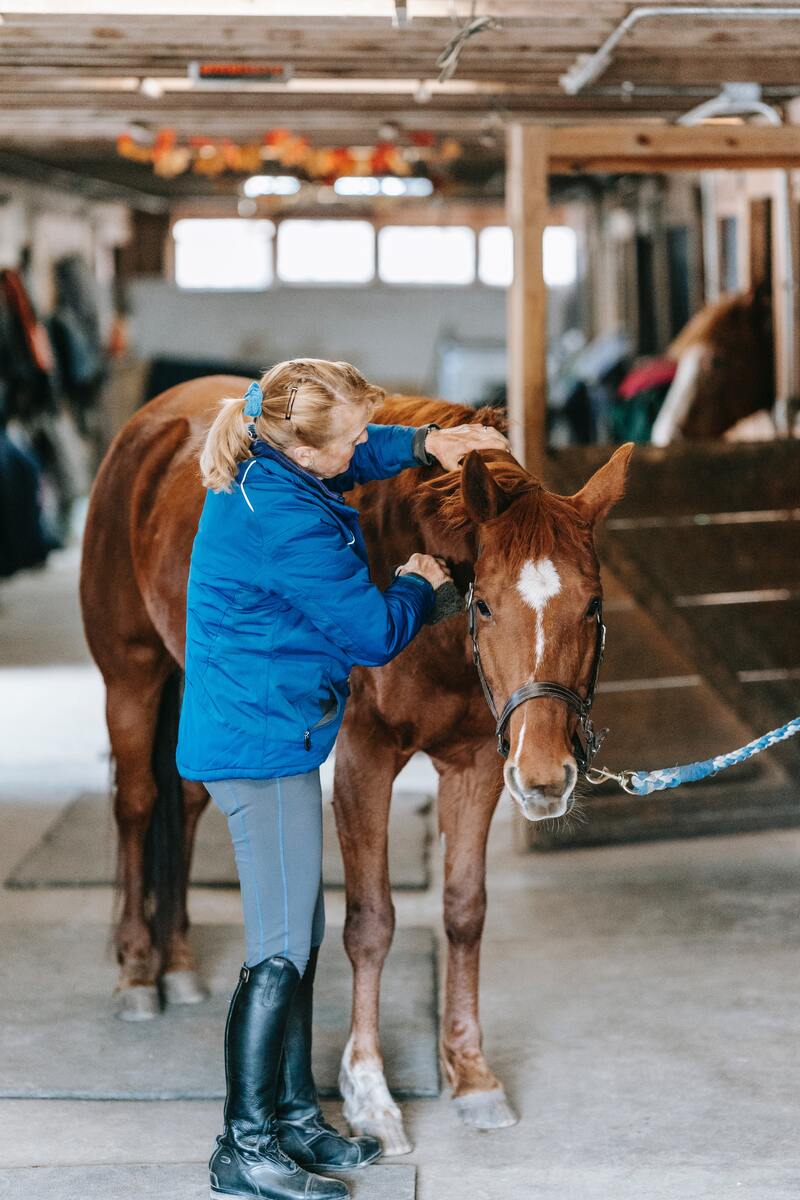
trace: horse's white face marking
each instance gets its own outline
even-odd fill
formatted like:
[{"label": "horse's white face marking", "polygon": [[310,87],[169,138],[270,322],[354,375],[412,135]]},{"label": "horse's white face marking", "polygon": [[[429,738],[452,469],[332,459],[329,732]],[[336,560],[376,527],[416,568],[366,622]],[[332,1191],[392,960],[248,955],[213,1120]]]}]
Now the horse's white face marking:
[{"label": "horse's white face marking", "polygon": [[689,347],[679,360],[675,376],[659,411],[651,433],[651,444],[664,447],[678,437],[680,426],[690,411],[696,395],[696,383],[702,358],[707,348],[704,344],[699,343]]},{"label": "horse's white face marking", "polygon": [[526,727],[526,717],[523,721],[514,757],[515,766],[519,764],[519,758],[524,742]]},{"label": "horse's white face marking", "polygon": [[543,558],[536,561],[528,559],[521,568],[516,587],[524,602],[535,610],[536,616],[536,657],[535,670],[539,667],[545,646],[543,619],[544,610],[549,600],[558,595],[561,589],[560,577],[555,566],[550,558]]}]

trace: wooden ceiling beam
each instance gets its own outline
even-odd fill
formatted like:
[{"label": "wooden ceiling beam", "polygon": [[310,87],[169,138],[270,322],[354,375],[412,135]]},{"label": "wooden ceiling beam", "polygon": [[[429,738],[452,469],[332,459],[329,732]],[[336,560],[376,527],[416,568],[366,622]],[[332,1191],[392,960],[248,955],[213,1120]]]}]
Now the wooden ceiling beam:
[{"label": "wooden ceiling beam", "polygon": [[594,125],[586,128],[554,127],[550,133],[549,151],[551,172],[555,174],[629,171],[640,172],[711,169],[721,167],[745,168],[800,167],[800,126],[764,127],[725,125],[703,125],[684,127],[617,123],[613,125]]},{"label": "wooden ceiling beam", "polygon": [[763,86],[783,86],[796,89],[800,88],[800,75],[798,71],[798,51],[787,53],[764,51],[759,46],[749,50],[744,67],[742,56],[690,55],[683,56],[653,55],[618,58],[603,76],[602,84],[606,86],[625,81],[651,86],[675,87],[698,86],[717,86],[734,78],[758,81]]}]

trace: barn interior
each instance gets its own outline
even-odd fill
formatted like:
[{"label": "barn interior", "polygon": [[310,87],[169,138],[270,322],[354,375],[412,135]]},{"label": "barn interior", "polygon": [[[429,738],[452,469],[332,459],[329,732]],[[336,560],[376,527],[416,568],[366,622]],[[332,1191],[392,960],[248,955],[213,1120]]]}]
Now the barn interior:
[{"label": "barn interior", "polygon": [[[129,419],[168,387],[212,373],[258,377],[275,362],[304,355],[351,362],[388,392],[505,411],[515,457],[555,492],[571,496],[621,443],[635,442],[626,492],[598,535],[608,635],[593,719],[610,730],[596,761],[614,772],[662,770],[728,753],[795,718],[800,675],[798,257],[800,226],[800,4],[736,0],[640,5],[620,0],[214,0],[0,0],[0,946],[8,968],[0,985],[0,1194],[16,1199],[207,1195],[206,1164],[221,1115],[223,1013],[240,960],[241,908],[225,830],[211,809],[203,818],[190,895],[191,922],[210,998],[139,1023],[118,1020],[111,927],[115,912],[113,788],[104,683],[84,640],[77,583],[88,498],[101,461]],[[417,753],[396,781],[390,857],[397,930],[382,997],[388,1080],[402,1108],[408,1142],[350,1181],[356,1200],[503,1196],[786,1200],[797,1193],[796,965],[800,745],[789,740],[701,782],[637,797],[612,778],[582,784],[567,818],[531,823],[504,792],[490,828],[480,994],[485,1053],[506,1090],[493,1119],[450,1097],[437,1052],[447,950],[434,767]],[[349,967],[340,943],[346,905],[330,800],[335,754],[324,766],[329,977],[318,1047],[325,1114],[343,1127],[335,1073],[350,1023]]]}]

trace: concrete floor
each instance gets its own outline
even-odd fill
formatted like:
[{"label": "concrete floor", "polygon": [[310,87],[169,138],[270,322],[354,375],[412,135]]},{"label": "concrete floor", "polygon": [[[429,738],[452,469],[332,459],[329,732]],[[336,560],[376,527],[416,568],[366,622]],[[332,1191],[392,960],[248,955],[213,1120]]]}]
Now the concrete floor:
[{"label": "concrete floor", "polygon": [[[447,1097],[404,1104],[419,1171],[419,1200],[497,1200],[515,1195],[543,1200],[633,1200],[666,1198],[776,1200],[800,1195],[800,1074],[796,1051],[800,1021],[797,994],[800,832],[783,832],[523,857],[511,850],[510,803],[502,799],[490,840],[489,909],[483,954],[482,1006],[487,1054],[522,1116],[518,1126],[491,1134],[473,1134],[462,1128]],[[75,594],[76,552],[69,549],[42,573],[23,575],[0,588],[0,879],[38,838],[65,802],[81,789],[103,787],[108,777],[101,684],[83,649]],[[218,1103],[4,1101],[0,1103],[0,1166],[205,1160],[220,1122]],[[0,909],[0,961],[3,920],[108,922],[112,898],[109,889],[4,892]],[[397,895],[398,922],[439,926],[441,872],[435,853],[433,887],[426,893]],[[198,923],[239,920],[237,893],[198,889],[192,896],[192,916]],[[422,757],[408,767],[408,784],[431,782],[432,768]],[[344,915],[341,895],[328,896],[329,922],[338,925]]]}]

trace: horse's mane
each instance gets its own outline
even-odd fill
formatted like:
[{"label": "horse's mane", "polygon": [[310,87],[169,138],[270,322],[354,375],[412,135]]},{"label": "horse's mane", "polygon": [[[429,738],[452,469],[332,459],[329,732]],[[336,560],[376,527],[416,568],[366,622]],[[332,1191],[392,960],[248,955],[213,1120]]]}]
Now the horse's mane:
[{"label": "horse's mane", "polygon": [[[591,575],[596,573],[591,527],[568,498],[552,493],[509,454],[492,450],[481,454],[495,481],[512,499],[508,508],[495,520],[505,533],[507,562],[513,571],[530,558],[552,557],[557,551],[573,551],[580,570]],[[436,525],[445,533],[465,535],[473,528],[464,505],[461,487],[461,469],[437,474],[421,484],[415,473],[405,473],[392,482],[420,520]],[[377,423],[418,425],[435,422],[444,428],[469,423],[489,425],[506,432],[508,422],[503,411],[490,407],[474,408],[439,400],[403,397],[389,397],[373,418]]]}]

